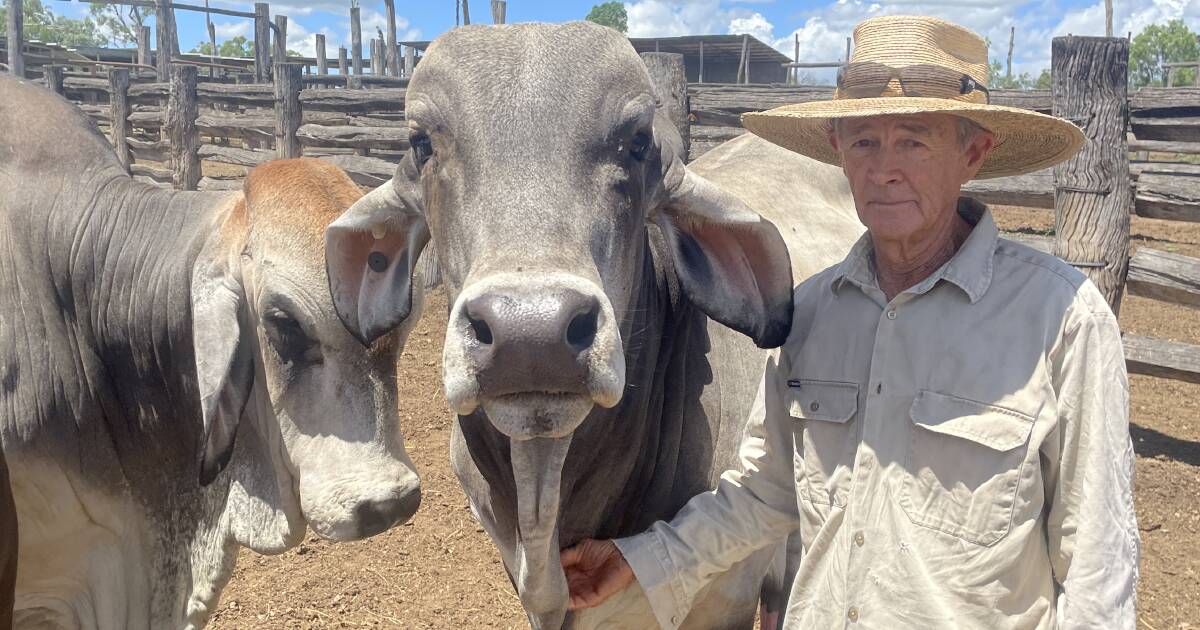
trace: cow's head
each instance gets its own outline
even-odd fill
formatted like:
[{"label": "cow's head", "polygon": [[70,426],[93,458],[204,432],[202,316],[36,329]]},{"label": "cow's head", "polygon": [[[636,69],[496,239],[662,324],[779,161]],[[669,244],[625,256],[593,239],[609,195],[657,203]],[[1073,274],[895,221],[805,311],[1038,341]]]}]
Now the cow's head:
[{"label": "cow's head", "polygon": [[[341,541],[370,536],[411,518],[420,503],[420,483],[404,447],[397,412],[396,361],[412,323],[389,322],[391,331],[366,346],[341,324],[328,290],[324,255],[324,231],[329,222],[362,196],[343,171],[315,159],[270,162],[253,170],[246,179],[243,200],[238,200],[200,255],[193,274],[193,331],[206,436],[201,461],[201,483],[211,482],[233,454],[236,434],[239,458],[254,461],[235,465],[236,500],[283,504],[269,507],[285,514],[291,536],[303,533],[304,520],[318,535]],[[255,533],[253,523],[232,526],[239,540],[255,548],[281,545]],[[261,472],[238,476],[239,466]],[[274,489],[262,477],[279,480]]]},{"label": "cow's head", "polygon": [[[777,346],[786,338],[791,322],[791,273],[786,248],[777,230],[736,198],[687,170],[678,132],[660,113],[647,69],[627,40],[614,30],[587,23],[462,28],[442,36],[431,47],[411,79],[405,98],[412,147],[393,179],[362,202],[410,234],[409,240],[379,241],[394,259],[412,260],[428,231],[439,255],[443,280],[452,302],[444,352],[444,390],[453,409],[463,417],[481,409],[495,429],[509,438],[520,513],[518,566],[509,566],[527,610],[552,621],[566,606],[566,586],[557,563],[556,531],[560,472],[571,436],[595,408],[617,406],[624,393],[633,315],[652,269],[648,261],[652,241],[663,254],[657,265],[671,286],[712,318],[752,337],[759,346]],[[362,323],[363,304],[336,293],[335,301],[348,324],[367,337],[380,331]],[[356,264],[331,266],[330,275],[361,274],[369,262],[361,259]],[[402,314],[408,287],[398,284],[393,303]],[[370,321],[388,320],[369,307]]]}]

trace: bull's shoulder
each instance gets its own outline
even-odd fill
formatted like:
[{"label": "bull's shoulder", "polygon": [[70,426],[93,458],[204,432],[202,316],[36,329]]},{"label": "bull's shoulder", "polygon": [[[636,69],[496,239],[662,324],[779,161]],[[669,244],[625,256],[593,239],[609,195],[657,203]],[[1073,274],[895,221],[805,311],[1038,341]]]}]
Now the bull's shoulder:
[{"label": "bull's shoulder", "polygon": [[109,166],[120,169],[115,153],[95,124],[76,106],[49,90],[26,80],[19,80],[7,75],[0,76],[0,124],[0,173],[22,171],[38,174],[32,181],[41,181],[45,175],[85,167],[93,170],[98,167]]}]

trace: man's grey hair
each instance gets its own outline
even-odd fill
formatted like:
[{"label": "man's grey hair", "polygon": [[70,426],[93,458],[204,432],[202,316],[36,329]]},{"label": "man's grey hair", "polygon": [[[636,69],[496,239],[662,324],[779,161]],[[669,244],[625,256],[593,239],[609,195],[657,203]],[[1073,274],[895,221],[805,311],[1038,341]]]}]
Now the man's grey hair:
[{"label": "man's grey hair", "polygon": [[[961,148],[966,148],[978,135],[978,134],[987,130],[973,120],[962,116],[955,116],[957,125],[957,136]],[[831,131],[836,135],[840,135],[840,126],[844,119],[834,119],[830,121]]]}]

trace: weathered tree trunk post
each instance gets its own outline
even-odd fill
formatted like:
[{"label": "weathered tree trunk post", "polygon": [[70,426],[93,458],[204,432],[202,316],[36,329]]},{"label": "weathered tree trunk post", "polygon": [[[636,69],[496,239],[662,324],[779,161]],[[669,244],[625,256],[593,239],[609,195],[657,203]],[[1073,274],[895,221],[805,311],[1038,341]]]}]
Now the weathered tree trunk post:
[{"label": "weathered tree trunk post", "polygon": [[129,150],[128,137],[131,131],[129,120],[130,109],[128,97],[128,91],[130,84],[130,71],[125,68],[115,68],[108,71],[110,99],[110,121],[111,137],[118,159],[128,173],[131,161]]},{"label": "weathered tree trunk post", "polygon": [[348,61],[348,54],[347,49],[343,46],[339,46],[338,53],[338,58],[339,74],[348,80],[349,74],[348,70],[349,66]]},{"label": "weathered tree trunk post", "polygon": [[[793,62],[799,63],[800,46],[799,33],[794,33],[794,55]],[[800,70],[797,66],[790,69],[789,73],[793,84],[800,84]]]},{"label": "weathered tree trunk post", "polygon": [[506,24],[506,0],[491,0],[491,5],[493,21],[494,24]]},{"label": "weathered tree trunk post", "polygon": [[701,39],[699,42],[699,53],[698,76],[698,83],[704,83],[704,41]]},{"label": "weathered tree trunk post", "polygon": [[254,33],[254,70],[256,83],[264,83],[270,80],[271,65],[270,52],[270,12],[268,3],[259,2],[254,5],[255,20]]},{"label": "weathered tree trunk post", "polygon": [[415,49],[411,46],[405,46],[404,59],[404,76],[410,78],[415,68]]},{"label": "weathered tree trunk post", "polygon": [[157,67],[160,80],[170,76],[171,61],[178,50],[176,28],[173,9],[169,0],[156,0],[156,13],[155,17],[157,40]]},{"label": "weathered tree trunk post", "polygon": [[23,2],[19,0],[7,0],[7,61],[9,73],[19,78],[24,78],[23,37]]},{"label": "weathered tree trunk post", "polygon": [[468,0],[461,0],[462,12],[462,22],[464,26],[471,24],[470,20],[469,11]]},{"label": "weathered tree trunk post", "polygon": [[322,34],[315,34],[315,51],[317,62],[317,76],[326,76],[328,73],[326,53],[326,47],[325,36]]},{"label": "weathered tree trunk post", "polygon": [[138,64],[145,66],[153,65],[151,50],[151,32],[149,26],[142,26],[138,28],[137,35]]},{"label": "weathered tree trunk post", "polygon": [[362,41],[361,32],[360,9],[357,5],[350,8],[351,34],[351,54],[353,66],[353,75],[362,75]]},{"label": "weathered tree trunk post", "polygon": [[1052,44],[1052,106],[1054,115],[1072,121],[1084,121],[1085,144],[1073,158],[1054,167],[1056,231],[1054,253],[1080,269],[1098,287],[1113,309],[1118,312],[1128,264],[1132,197],[1125,131],[1128,123],[1127,74],[1129,43],[1126,39],[1070,36],[1054,38]]},{"label": "weathered tree trunk post", "polygon": [[[210,62],[209,75],[211,77],[217,77],[217,67],[216,67],[218,52],[216,42],[215,25],[211,19],[211,15],[206,11],[205,15],[207,34],[208,32],[210,47]],[[208,0],[205,0],[205,7],[208,8]]]},{"label": "weathered tree trunk post", "polygon": [[275,29],[273,43],[273,55],[272,64],[273,66],[287,62],[287,32],[288,18],[284,15],[276,15],[274,19]]},{"label": "weathered tree trunk post", "polygon": [[690,149],[690,127],[687,82],[683,55],[676,53],[642,53],[641,56],[649,72],[660,107],[678,130],[682,139],[682,161],[687,162]]},{"label": "weathered tree trunk post", "polygon": [[745,71],[747,66],[748,46],[748,35],[743,35],[742,42],[741,54],[739,58],[738,72],[735,81],[736,83],[740,84],[748,82],[748,78]]},{"label": "weathered tree trunk post", "polygon": [[274,94],[275,98],[275,146],[277,159],[300,158],[302,149],[297,134],[302,118],[300,94],[302,84],[301,65],[278,63],[275,66]]},{"label": "weathered tree trunk post", "polygon": [[1011,83],[1012,73],[1012,59],[1015,36],[1015,26],[1010,26],[1010,37],[1008,47],[1006,71],[1006,78]]},{"label": "weathered tree trunk post", "polygon": [[1113,37],[1113,7],[1112,0],[1105,0],[1105,24],[1106,28],[1105,32],[1105,36],[1109,38]]},{"label": "weathered tree trunk post", "polygon": [[397,38],[397,33],[394,0],[385,0],[385,5],[387,22],[386,43],[386,55],[389,74],[394,77],[400,77],[400,56]]},{"label": "weathered tree trunk post", "polygon": [[198,152],[200,140],[196,124],[198,109],[196,84],[197,80],[197,67],[182,65],[171,68],[169,93],[165,123],[171,155],[173,174],[172,179],[174,187],[181,190],[196,190],[201,176],[201,168]]},{"label": "weathered tree trunk post", "polygon": [[380,74],[380,64],[378,56],[378,48],[379,40],[372,38],[369,41],[369,68],[370,74],[376,75]]},{"label": "weathered tree trunk post", "polygon": [[64,95],[63,81],[65,68],[62,66],[45,66],[44,71],[47,87],[59,95]]},{"label": "weathered tree trunk post", "polygon": [[1177,68],[1173,66],[1169,66],[1167,72],[1167,77],[1166,82],[1164,87],[1174,87],[1174,81]]}]

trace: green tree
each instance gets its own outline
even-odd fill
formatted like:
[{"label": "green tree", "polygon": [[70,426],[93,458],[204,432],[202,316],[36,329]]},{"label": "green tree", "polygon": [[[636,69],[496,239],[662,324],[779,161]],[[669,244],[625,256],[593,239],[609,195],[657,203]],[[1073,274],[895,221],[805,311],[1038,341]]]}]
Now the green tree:
[{"label": "green tree", "polygon": [[[74,19],[54,14],[52,10],[39,0],[23,0],[23,36],[28,41],[34,40],[49,43],[56,43],[68,46],[99,46],[106,43],[106,39],[100,34],[96,24],[90,18]],[[0,23],[6,23],[6,8],[0,6]]]},{"label": "green tree", "polygon": [[1004,68],[999,60],[993,60],[990,64],[989,68],[990,72],[990,80],[989,87],[997,89],[1012,89],[1027,90],[1033,87],[1034,81],[1027,72],[1008,77]]},{"label": "green tree", "polygon": [[1052,88],[1052,77],[1050,69],[1046,68],[1039,74],[1034,86],[1037,89],[1047,90]]},{"label": "green tree", "polygon": [[[217,56],[235,58],[250,58],[254,56],[254,42],[243,36],[237,36],[226,40],[219,45],[217,49]],[[194,48],[190,52],[206,55],[212,55],[212,48],[209,42],[201,42]]]},{"label": "green tree", "polygon": [[628,29],[628,17],[623,3],[614,0],[593,6],[586,18],[586,20],[610,27],[622,33],[626,33]]},{"label": "green tree", "polygon": [[[1180,18],[1168,22],[1164,25],[1154,24],[1148,26],[1132,40],[1130,49],[1129,62],[1129,72],[1130,82],[1135,88],[1150,85],[1160,86],[1164,85],[1168,75],[1165,63],[1192,61],[1200,60],[1200,47],[1197,43],[1196,34],[1191,31]],[[1176,71],[1175,85],[1191,85],[1195,78],[1195,69],[1189,68]]]},{"label": "green tree", "polygon": [[89,8],[89,15],[102,32],[107,33],[110,41],[117,44],[136,44],[138,31],[148,18],[155,16],[155,8],[92,3]]}]

